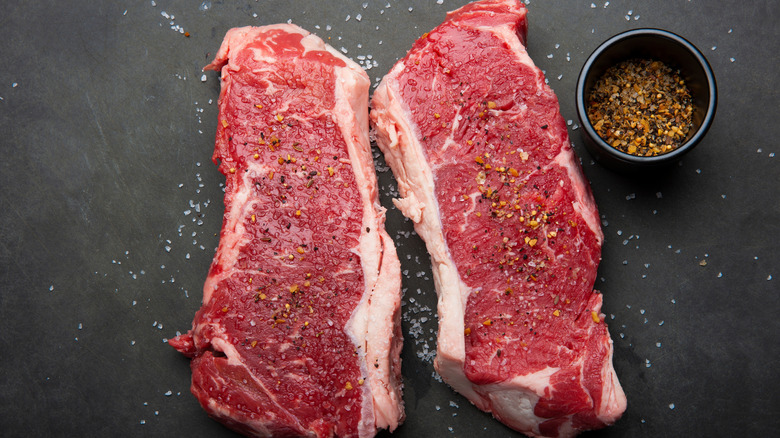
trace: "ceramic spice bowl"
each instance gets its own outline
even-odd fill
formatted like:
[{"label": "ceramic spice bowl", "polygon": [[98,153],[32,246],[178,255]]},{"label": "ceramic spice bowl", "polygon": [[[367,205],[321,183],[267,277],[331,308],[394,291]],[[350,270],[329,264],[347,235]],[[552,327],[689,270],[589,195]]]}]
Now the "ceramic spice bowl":
[{"label": "ceramic spice bowl", "polygon": [[[576,91],[576,105],[586,147],[597,162],[611,169],[622,172],[641,172],[662,168],[677,161],[700,143],[713,121],[717,104],[717,87],[713,72],[705,57],[694,45],[676,34],[661,29],[634,29],[614,36],[603,43],[588,58],[579,75]],[[687,117],[682,122],[677,110],[671,111],[663,91],[645,91],[659,89],[647,83],[649,76],[662,76],[657,71],[659,64],[670,72],[672,94],[679,93],[685,96],[683,105],[671,104]],[[623,73],[616,76],[614,66],[627,62],[635,69],[639,69],[638,60],[653,60],[640,65],[654,70],[649,74],[646,70],[635,76]],[[602,76],[620,79],[605,87]],[[596,111],[592,105],[599,105],[608,108],[604,111]],[[594,96],[604,97],[611,94],[611,97],[598,102]],[[627,125],[618,127],[620,121],[632,123]],[[657,97],[661,100],[660,104],[651,101]],[[665,137],[675,138],[674,143]],[[603,117],[607,123],[598,122]],[[593,119],[589,119],[589,107]],[[678,129],[678,125],[685,125],[683,129]],[[625,87],[626,93],[619,93]]]}]

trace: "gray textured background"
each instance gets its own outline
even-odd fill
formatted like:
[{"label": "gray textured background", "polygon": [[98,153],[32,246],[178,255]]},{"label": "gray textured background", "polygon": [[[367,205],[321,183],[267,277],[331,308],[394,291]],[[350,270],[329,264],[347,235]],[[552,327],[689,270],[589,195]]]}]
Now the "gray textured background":
[{"label": "gray textured background", "polygon": [[[222,216],[222,177],[210,161],[217,118],[218,79],[212,71],[202,80],[201,67],[212,59],[227,28],[291,20],[317,34],[367,68],[374,85],[419,35],[441,22],[445,13],[465,1],[155,1],[4,1],[0,17],[0,339],[0,436],[179,436],[202,437],[231,436],[231,432],[209,419],[189,392],[189,363],[164,342],[189,328],[217,240]],[[780,112],[777,76],[780,47],[780,3],[774,1],[680,0],[639,1],[533,0],[529,2],[529,51],[556,91],[602,215],[606,238],[599,280],[615,345],[614,363],[629,400],[626,415],[612,428],[585,435],[590,437],[767,436],[779,429],[778,312],[780,205]],[[635,27],[660,27],[684,35],[706,54],[715,72],[720,92],[718,114],[706,140],[666,177],[641,181],[596,166],[583,148],[574,107],[574,87],[579,70],[589,53],[612,34]],[[512,432],[482,413],[434,378],[431,356],[435,348],[435,300],[427,255],[410,225],[389,203],[396,190],[390,173],[379,160],[382,201],[389,209],[388,230],[397,243],[404,270],[404,368],[407,420],[394,437],[514,436]]]}]

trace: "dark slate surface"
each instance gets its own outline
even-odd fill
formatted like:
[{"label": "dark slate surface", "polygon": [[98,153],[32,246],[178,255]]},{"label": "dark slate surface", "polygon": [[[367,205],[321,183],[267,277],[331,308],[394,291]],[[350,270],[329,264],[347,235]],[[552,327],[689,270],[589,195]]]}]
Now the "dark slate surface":
[{"label": "dark slate surface", "polygon": [[[0,275],[0,428],[2,436],[155,436],[225,437],[234,435],[206,416],[189,392],[189,363],[164,341],[189,328],[217,239],[222,217],[222,178],[210,161],[217,118],[218,78],[210,71],[202,82],[201,68],[213,57],[227,28],[291,20],[316,33],[366,67],[374,84],[421,34],[440,23],[446,12],[465,1],[193,1],[171,0],[113,2],[37,1],[5,0],[0,17]],[[606,236],[599,282],[615,346],[614,363],[629,400],[627,413],[614,427],[584,435],[589,437],[768,436],[780,428],[778,361],[778,285],[780,281],[780,146],[778,72],[780,3],[774,1],[680,0],[647,1],[531,0],[528,49],[556,92],[599,206]],[[611,35],[635,27],[659,27],[684,35],[706,54],[715,72],[720,92],[718,115],[705,141],[667,175],[647,180],[617,175],[595,164],[583,149],[574,109],[574,86],[579,69],[590,52]],[[380,166],[382,202],[390,208],[388,229],[396,241],[405,272],[404,365],[408,419],[393,437],[514,436],[511,432],[433,378],[431,355],[435,348],[435,300],[428,259],[410,224],[389,203],[396,190],[390,172]]]}]

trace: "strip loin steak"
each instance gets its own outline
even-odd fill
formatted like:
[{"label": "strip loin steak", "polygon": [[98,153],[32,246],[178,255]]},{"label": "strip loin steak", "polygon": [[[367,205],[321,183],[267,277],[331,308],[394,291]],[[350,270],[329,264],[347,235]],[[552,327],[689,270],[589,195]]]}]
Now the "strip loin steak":
[{"label": "strip loin steak", "polygon": [[378,202],[377,184],[368,135],[368,91],[370,82],[363,69],[312,34],[292,24],[230,29],[209,69],[222,70],[218,128],[213,158],[226,178],[224,219],[218,248],[204,286],[203,303],[188,333],[171,340],[170,344],[192,359],[192,391],[208,414],[237,431],[251,436],[372,437],[381,428],[395,429],[403,419],[400,366],[400,264],[393,244],[384,227],[385,212]]},{"label": "strip loin steak", "polygon": [[401,197],[393,202],[412,221],[430,253],[438,301],[439,324],[435,368],[446,382],[480,408],[512,428],[531,436],[565,437],[614,423],[624,411],[627,402],[612,365],[613,346],[601,311],[602,295],[593,290],[603,238],[596,206],[570,144],[556,97],[525,49],[527,25],[525,7],[516,0],[482,0],[450,12],[440,26],[422,36],[384,78],[373,94],[371,117],[379,145],[398,182]]}]

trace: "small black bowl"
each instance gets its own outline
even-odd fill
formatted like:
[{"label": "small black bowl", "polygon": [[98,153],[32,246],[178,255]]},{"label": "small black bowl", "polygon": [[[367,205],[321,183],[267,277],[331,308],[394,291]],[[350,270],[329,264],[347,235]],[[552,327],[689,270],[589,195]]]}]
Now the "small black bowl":
[{"label": "small black bowl", "polygon": [[[662,168],[677,161],[700,142],[710,127],[716,111],[717,101],[717,88],[715,78],[711,68],[703,54],[692,44],[676,34],[663,30],[646,28],[627,31],[612,37],[598,47],[588,58],[579,75],[576,91],[576,105],[586,147],[597,162],[613,170],[624,172],[640,172]],[[674,69],[679,71],[691,94],[693,108],[693,126],[683,144],[673,151],[660,155],[649,157],[638,156],[625,153],[607,144],[596,132],[588,119],[586,102],[595,84],[608,68],[622,61],[636,58],[651,58],[662,62]]]}]

